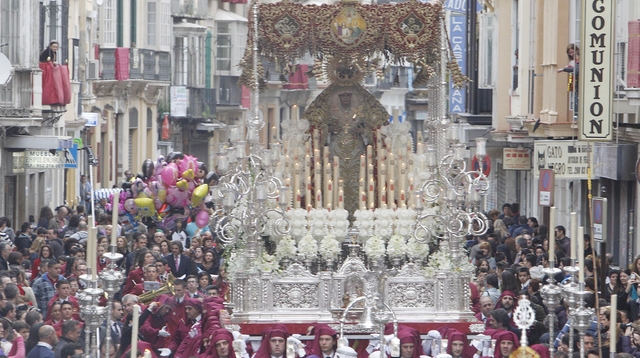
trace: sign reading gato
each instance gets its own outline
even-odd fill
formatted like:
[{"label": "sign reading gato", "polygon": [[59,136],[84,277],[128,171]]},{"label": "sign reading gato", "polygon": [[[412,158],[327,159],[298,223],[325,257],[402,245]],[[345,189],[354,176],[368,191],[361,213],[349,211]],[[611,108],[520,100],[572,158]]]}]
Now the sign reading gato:
[{"label": "sign reading gato", "polygon": [[536,141],[534,148],[534,166],[533,171],[534,177],[539,178],[541,169],[549,169],[553,170],[556,179],[587,179],[587,170],[590,163],[594,164],[593,148],[589,148],[589,143],[582,141]]},{"label": "sign reading gato", "polygon": [[614,80],[614,42],[615,38],[614,25],[614,0],[586,0],[583,5],[582,32],[583,46],[579,64],[579,84],[580,88],[579,107],[580,140],[587,140],[608,141],[612,140],[612,119]]}]

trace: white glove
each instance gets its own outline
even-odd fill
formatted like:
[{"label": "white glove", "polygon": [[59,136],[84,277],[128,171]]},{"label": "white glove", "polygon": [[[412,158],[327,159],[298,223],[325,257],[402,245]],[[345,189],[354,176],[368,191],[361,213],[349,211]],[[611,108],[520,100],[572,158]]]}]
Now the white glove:
[{"label": "white glove", "polygon": [[245,341],[242,339],[235,339],[232,344],[233,348],[233,349],[236,353],[237,356],[242,356],[246,354],[247,354]]},{"label": "white glove", "polygon": [[370,355],[380,347],[380,341],[376,339],[373,339],[369,340],[369,343],[366,349],[367,353],[371,354]]},{"label": "white glove", "polygon": [[291,336],[287,338],[287,344],[289,345],[293,345],[295,351],[298,355],[299,357],[303,357],[306,355],[306,351],[304,350],[304,346],[300,340],[294,336]]},{"label": "white glove", "polygon": [[337,343],[337,348],[341,348],[344,347],[349,346],[349,342],[347,338],[343,336],[343,337],[338,338]]},{"label": "white glove", "polygon": [[169,337],[171,335],[170,333],[166,331],[166,326],[165,326],[158,332],[158,336],[163,337]]},{"label": "white glove", "polygon": [[388,345],[393,337],[394,339],[394,335],[392,334],[388,335],[385,335],[383,336],[384,340]]},{"label": "white glove", "polygon": [[393,337],[390,341],[390,353],[391,357],[400,357],[400,341],[397,337]]},{"label": "white glove", "polygon": [[171,350],[168,348],[161,348],[159,349],[160,353],[160,356],[163,357],[167,357],[171,355]]},{"label": "white glove", "polygon": [[293,334],[290,336],[299,340],[302,335],[300,334]]}]

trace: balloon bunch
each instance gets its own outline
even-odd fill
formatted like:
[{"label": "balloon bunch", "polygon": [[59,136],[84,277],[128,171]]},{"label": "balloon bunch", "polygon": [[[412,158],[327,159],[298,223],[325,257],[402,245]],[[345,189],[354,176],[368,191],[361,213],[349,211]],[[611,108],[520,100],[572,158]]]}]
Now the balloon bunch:
[{"label": "balloon bunch", "polygon": [[156,162],[146,158],[142,165],[142,172],[135,177],[129,182],[123,184],[123,189],[120,195],[119,214],[127,216],[131,224],[142,219],[149,218],[157,222],[159,227],[169,230],[173,230],[176,221],[181,220],[195,213],[195,223],[200,228],[205,227],[209,220],[209,213],[207,209],[212,207],[211,197],[209,193],[209,185],[214,184],[218,179],[216,172],[208,172],[205,164],[197,161],[197,158],[180,152],[171,152],[166,159],[160,155]]}]

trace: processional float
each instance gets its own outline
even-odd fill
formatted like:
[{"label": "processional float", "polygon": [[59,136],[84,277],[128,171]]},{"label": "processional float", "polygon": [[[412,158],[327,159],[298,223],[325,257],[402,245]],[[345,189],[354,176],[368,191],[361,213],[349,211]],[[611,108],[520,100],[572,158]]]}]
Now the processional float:
[{"label": "processional float", "polygon": [[[349,305],[353,324],[362,312],[379,312],[376,324],[390,322],[389,310],[399,322],[462,324],[461,331],[469,332],[476,321],[469,308],[469,284],[472,269],[460,246],[466,235],[486,233],[487,221],[481,211],[482,197],[490,186],[485,173],[467,169],[468,151],[460,141],[458,126],[450,122],[446,115],[445,76],[449,74],[457,87],[466,81],[452,56],[445,34],[443,3],[410,1],[401,4],[375,5],[349,1],[317,6],[284,1],[271,4],[252,3],[249,18],[248,48],[241,62],[243,84],[252,89],[251,112],[244,129],[231,129],[230,142],[220,147],[217,157],[218,168],[223,174],[218,185],[212,189],[217,212],[213,215],[217,236],[226,244],[228,271],[231,288],[232,323],[288,322],[293,323],[320,322],[338,323]],[[296,62],[305,55],[312,55],[315,64],[306,75],[328,80],[329,84],[299,118],[283,122],[282,142],[263,146],[258,138],[264,122],[260,114],[259,91],[266,86],[266,66],[272,62],[285,78],[297,70]],[[381,74],[391,64],[410,64],[416,72],[413,84],[429,102],[429,117],[424,133],[411,133],[409,123],[389,122],[390,114],[363,85],[366,74]],[[482,161],[486,153],[486,139],[480,138],[476,155]],[[364,332],[362,325],[351,325],[343,329]]]}]

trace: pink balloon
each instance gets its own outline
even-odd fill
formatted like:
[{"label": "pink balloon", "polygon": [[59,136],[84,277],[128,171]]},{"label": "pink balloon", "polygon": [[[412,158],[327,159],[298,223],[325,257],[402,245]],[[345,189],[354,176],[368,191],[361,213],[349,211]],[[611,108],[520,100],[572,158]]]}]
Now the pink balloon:
[{"label": "pink balloon", "polygon": [[179,164],[179,169],[180,173],[182,173],[189,169],[192,169],[194,173],[198,173],[198,169],[197,158],[194,157],[189,155],[185,155],[185,156],[181,161]]},{"label": "pink balloon", "polygon": [[195,222],[197,227],[201,229],[208,225],[209,217],[209,213],[206,211],[200,211],[196,216]]},{"label": "pink balloon", "polygon": [[169,164],[163,168],[161,175],[162,180],[166,187],[174,186],[179,176],[178,172],[178,168],[176,164],[175,163],[171,163]]},{"label": "pink balloon", "polygon": [[173,207],[185,207],[189,206],[190,202],[189,197],[189,192],[186,190],[182,190],[174,186],[168,189],[167,190],[166,202]]}]

